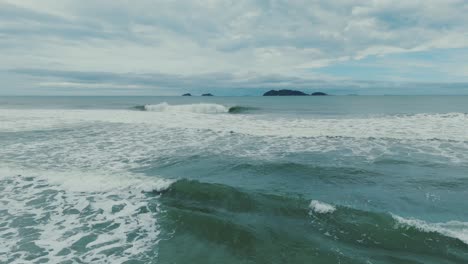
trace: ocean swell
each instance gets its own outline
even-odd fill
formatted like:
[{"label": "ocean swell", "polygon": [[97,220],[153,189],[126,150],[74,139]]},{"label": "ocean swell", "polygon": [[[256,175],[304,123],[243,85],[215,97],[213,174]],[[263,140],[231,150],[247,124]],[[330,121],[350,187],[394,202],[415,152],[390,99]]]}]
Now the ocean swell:
[{"label": "ocean swell", "polygon": [[[305,199],[277,194],[267,194],[219,184],[204,183],[196,181],[180,180],[172,185],[161,197],[162,208],[166,214],[162,223],[163,230],[170,230],[162,233],[160,259],[165,263],[177,263],[187,258],[196,258],[201,253],[193,249],[193,245],[210,245],[210,257],[217,260],[217,254],[222,254],[223,263],[237,263],[244,262],[255,256],[255,261],[262,263],[304,263],[302,261],[322,263],[418,263],[422,258],[427,263],[466,263],[468,246],[462,236],[454,233],[467,226],[465,223],[451,222],[444,224],[431,224],[419,221],[401,224],[403,220],[388,213],[360,210],[344,206],[327,204],[316,199],[309,203]],[[183,256],[171,254],[170,249],[175,247],[184,252]],[[364,248],[366,252],[362,256],[354,254]],[[267,241],[278,241],[281,243],[271,243]],[[281,252],[281,254],[271,254],[271,252]],[[395,257],[395,251],[400,253]]]}]

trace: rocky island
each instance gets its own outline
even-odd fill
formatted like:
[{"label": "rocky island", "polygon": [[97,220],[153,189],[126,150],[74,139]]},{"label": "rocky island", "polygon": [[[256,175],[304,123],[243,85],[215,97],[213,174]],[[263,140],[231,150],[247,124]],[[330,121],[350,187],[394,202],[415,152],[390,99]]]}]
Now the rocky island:
[{"label": "rocky island", "polygon": [[192,96],[190,93],[186,93],[181,96]]},{"label": "rocky island", "polygon": [[202,96],[214,96],[210,93],[204,93],[206,94],[202,94]]},{"label": "rocky island", "polygon": [[[271,90],[263,94],[263,96],[307,96],[309,95],[301,91],[295,90],[281,89],[283,90]],[[328,94],[321,92],[315,92],[310,95],[312,96],[324,96],[328,95]]]},{"label": "rocky island", "polygon": [[329,95],[323,92],[315,92],[310,95],[312,96],[326,96]]},{"label": "rocky island", "polygon": [[263,94],[263,96],[306,96],[309,95],[305,93],[300,91],[294,90],[282,89],[284,90],[271,90]]}]

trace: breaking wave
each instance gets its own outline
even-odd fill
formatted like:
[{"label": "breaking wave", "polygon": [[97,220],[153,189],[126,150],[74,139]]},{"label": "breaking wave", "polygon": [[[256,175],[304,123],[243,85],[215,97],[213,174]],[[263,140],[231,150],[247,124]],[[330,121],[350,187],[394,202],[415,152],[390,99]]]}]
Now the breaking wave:
[{"label": "breaking wave", "polygon": [[391,215],[398,223],[398,224],[407,228],[414,228],[420,231],[430,233],[434,232],[445,236],[454,238],[458,239],[468,245],[468,222],[452,221],[441,223],[429,223],[425,221],[413,218],[405,218],[395,215]]},{"label": "breaking wave", "polygon": [[333,213],[336,209],[335,207],[329,204],[315,200],[312,200],[309,206],[313,212],[318,213],[324,214],[329,213]]},{"label": "breaking wave", "polygon": [[256,108],[250,107],[236,106],[228,107],[218,104],[203,103],[195,104],[173,105],[163,102],[163,103],[152,105],[153,104],[135,106],[134,109],[142,111],[159,112],[181,112],[188,113],[209,114],[226,113],[230,113],[234,114],[243,113],[247,111],[253,110]]},{"label": "breaking wave", "polygon": [[165,102],[163,103],[153,105],[149,104],[149,105],[138,106],[134,107],[139,110],[153,112],[178,112],[193,113],[206,114],[225,113],[229,113],[229,108],[222,105],[216,104],[211,104],[203,103],[197,104],[175,105],[171,105]]}]

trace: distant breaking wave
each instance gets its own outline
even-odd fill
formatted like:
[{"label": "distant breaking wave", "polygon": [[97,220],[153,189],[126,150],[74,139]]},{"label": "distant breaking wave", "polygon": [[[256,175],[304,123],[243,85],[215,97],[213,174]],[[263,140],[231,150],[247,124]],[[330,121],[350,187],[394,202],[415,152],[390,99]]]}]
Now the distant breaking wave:
[{"label": "distant breaking wave", "polygon": [[161,112],[180,112],[191,113],[208,114],[227,113],[236,114],[245,112],[256,109],[252,107],[248,107],[236,106],[228,107],[218,104],[213,104],[203,103],[195,104],[175,105],[171,105],[165,102],[153,105],[147,104],[149,105],[141,105],[133,107],[134,109],[142,111]]}]

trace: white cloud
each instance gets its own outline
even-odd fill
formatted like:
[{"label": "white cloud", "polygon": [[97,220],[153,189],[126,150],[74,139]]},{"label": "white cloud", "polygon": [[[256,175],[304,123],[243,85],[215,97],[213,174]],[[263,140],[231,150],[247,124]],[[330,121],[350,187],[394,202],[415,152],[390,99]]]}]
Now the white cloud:
[{"label": "white cloud", "polygon": [[468,0],[433,0],[397,1],[383,0],[361,1],[357,0],[325,1],[314,0],[214,1],[155,1],[145,0],[133,1],[119,0],[83,1],[65,0],[0,0],[0,69],[27,68],[78,71],[95,71],[121,73],[157,73],[189,76],[212,73],[222,73],[265,76],[269,74],[309,78],[322,77],[313,73],[314,69],[332,65],[348,60],[360,60],[370,56],[468,47]]}]

